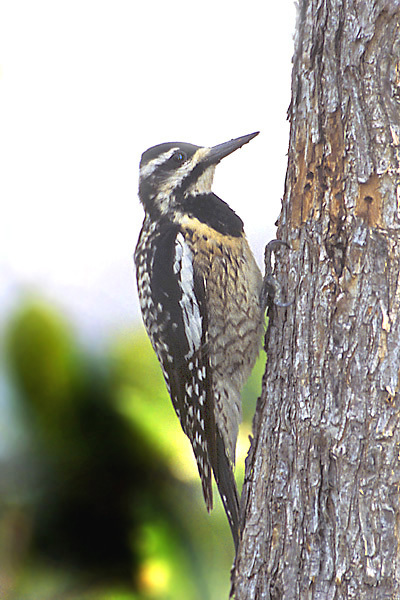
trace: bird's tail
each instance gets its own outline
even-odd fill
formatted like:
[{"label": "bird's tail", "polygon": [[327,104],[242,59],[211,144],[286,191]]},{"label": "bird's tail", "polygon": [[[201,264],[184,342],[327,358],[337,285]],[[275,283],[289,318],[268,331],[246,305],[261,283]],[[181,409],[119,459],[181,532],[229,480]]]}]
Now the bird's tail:
[{"label": "bird's tail", "polygon": [[238,548],[239,538],[239,498],[235,479],[231,462],[226,454],[225,447],[221,434],[217,432],[217,459],[215,467],[213,466],[214,475],[217,485],[224,507],[232,533],[236,552]]}]

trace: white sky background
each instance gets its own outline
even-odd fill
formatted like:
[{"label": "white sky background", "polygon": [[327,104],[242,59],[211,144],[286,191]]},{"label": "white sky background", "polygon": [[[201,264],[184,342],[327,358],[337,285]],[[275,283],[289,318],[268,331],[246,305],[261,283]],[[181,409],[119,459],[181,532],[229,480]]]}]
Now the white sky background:
[{"label": "white sky background", "polygon": [[10,0],[3,2],[0,13],[0,321],[4,319],[24,289],[36,289],[66,310],[83,331],[95,337],[114,327],[131,327],[139,316],[132,258],[144,213],[137,198],[137,171],[141,153],[148,147],[166,141],[182,141],[211,146],[260,129],[261,135],[225,160],[218,167],[213,190],[243,218],[247,234],[260,266],[265,243],[273,236],[283,194],[288,142],[287,108],[289,104],[295,9],[293,0],[204,0],[196,2],[113,0]]}]

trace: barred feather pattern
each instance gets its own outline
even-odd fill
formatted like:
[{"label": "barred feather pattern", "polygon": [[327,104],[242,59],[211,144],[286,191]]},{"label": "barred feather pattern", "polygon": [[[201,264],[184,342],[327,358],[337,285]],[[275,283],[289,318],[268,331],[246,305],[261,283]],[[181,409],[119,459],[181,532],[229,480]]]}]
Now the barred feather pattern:
[{"label": "barred feather pattern", "polygon": [[183,429],[191,442],[199,473],[207,509],[211,510],[213,506],[211,470],[215,477],[236,544],[238,540],[239,503],[233,470],[238,429],[241,418],[240,391],[255,362],[259,349],[263,327],[259,302],[262,278],[245,238],[219,241],[215,232],[193,220],[177,226],[156,223],[146,216],[135,254],[139,298],[145,327],[161,365],[169,393]]}]

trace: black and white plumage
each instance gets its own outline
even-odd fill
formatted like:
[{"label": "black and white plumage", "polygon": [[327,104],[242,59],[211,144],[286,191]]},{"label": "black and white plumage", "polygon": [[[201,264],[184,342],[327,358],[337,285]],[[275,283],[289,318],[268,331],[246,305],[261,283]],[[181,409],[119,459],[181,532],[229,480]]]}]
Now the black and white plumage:
[{"label": "black and white plumage", "polygon": [[256,133],[210,148],[205,148],[183,143],[167,143],[149,149],[142,156],[140,165],[139,196],[145,210],[145,217],[135,254],[139,298],[145,327],[162,367],[168,390],[184,431],[191,441],[202,484],[203,491],[208,511],[213,507],[212,478],[213,473],[228,517],[236,548],[239,540],[239,503],[233,469],[238,428],[241,417],[240,393],[258,355],[263,328],[263,318],[260,302],[262,278],[245,237],[242,221],[228,205],[211,192],[214,170],[220,160],[252,139]]}]

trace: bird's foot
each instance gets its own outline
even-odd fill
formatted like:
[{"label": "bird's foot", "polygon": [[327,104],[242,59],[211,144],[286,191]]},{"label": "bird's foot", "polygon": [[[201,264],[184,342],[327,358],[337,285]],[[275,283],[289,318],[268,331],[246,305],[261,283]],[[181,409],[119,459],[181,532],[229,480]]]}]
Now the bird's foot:
[{"label": "bird's foot", "polygon": [[289,244],[281,240],[276,239],[269,242],[266,247],[264,256],[265,266],[265,275],[264,277],[260,300],[262,309],[262,313],[264,313],[267,306],[271,306],[273,304],[280,307],[289,307],[294,301],[284,302],[282,299],[282,286],[273,275],[272,258],[272,252],[275,252],[277,248],[283,246],[290,250],[291,250]]}]

